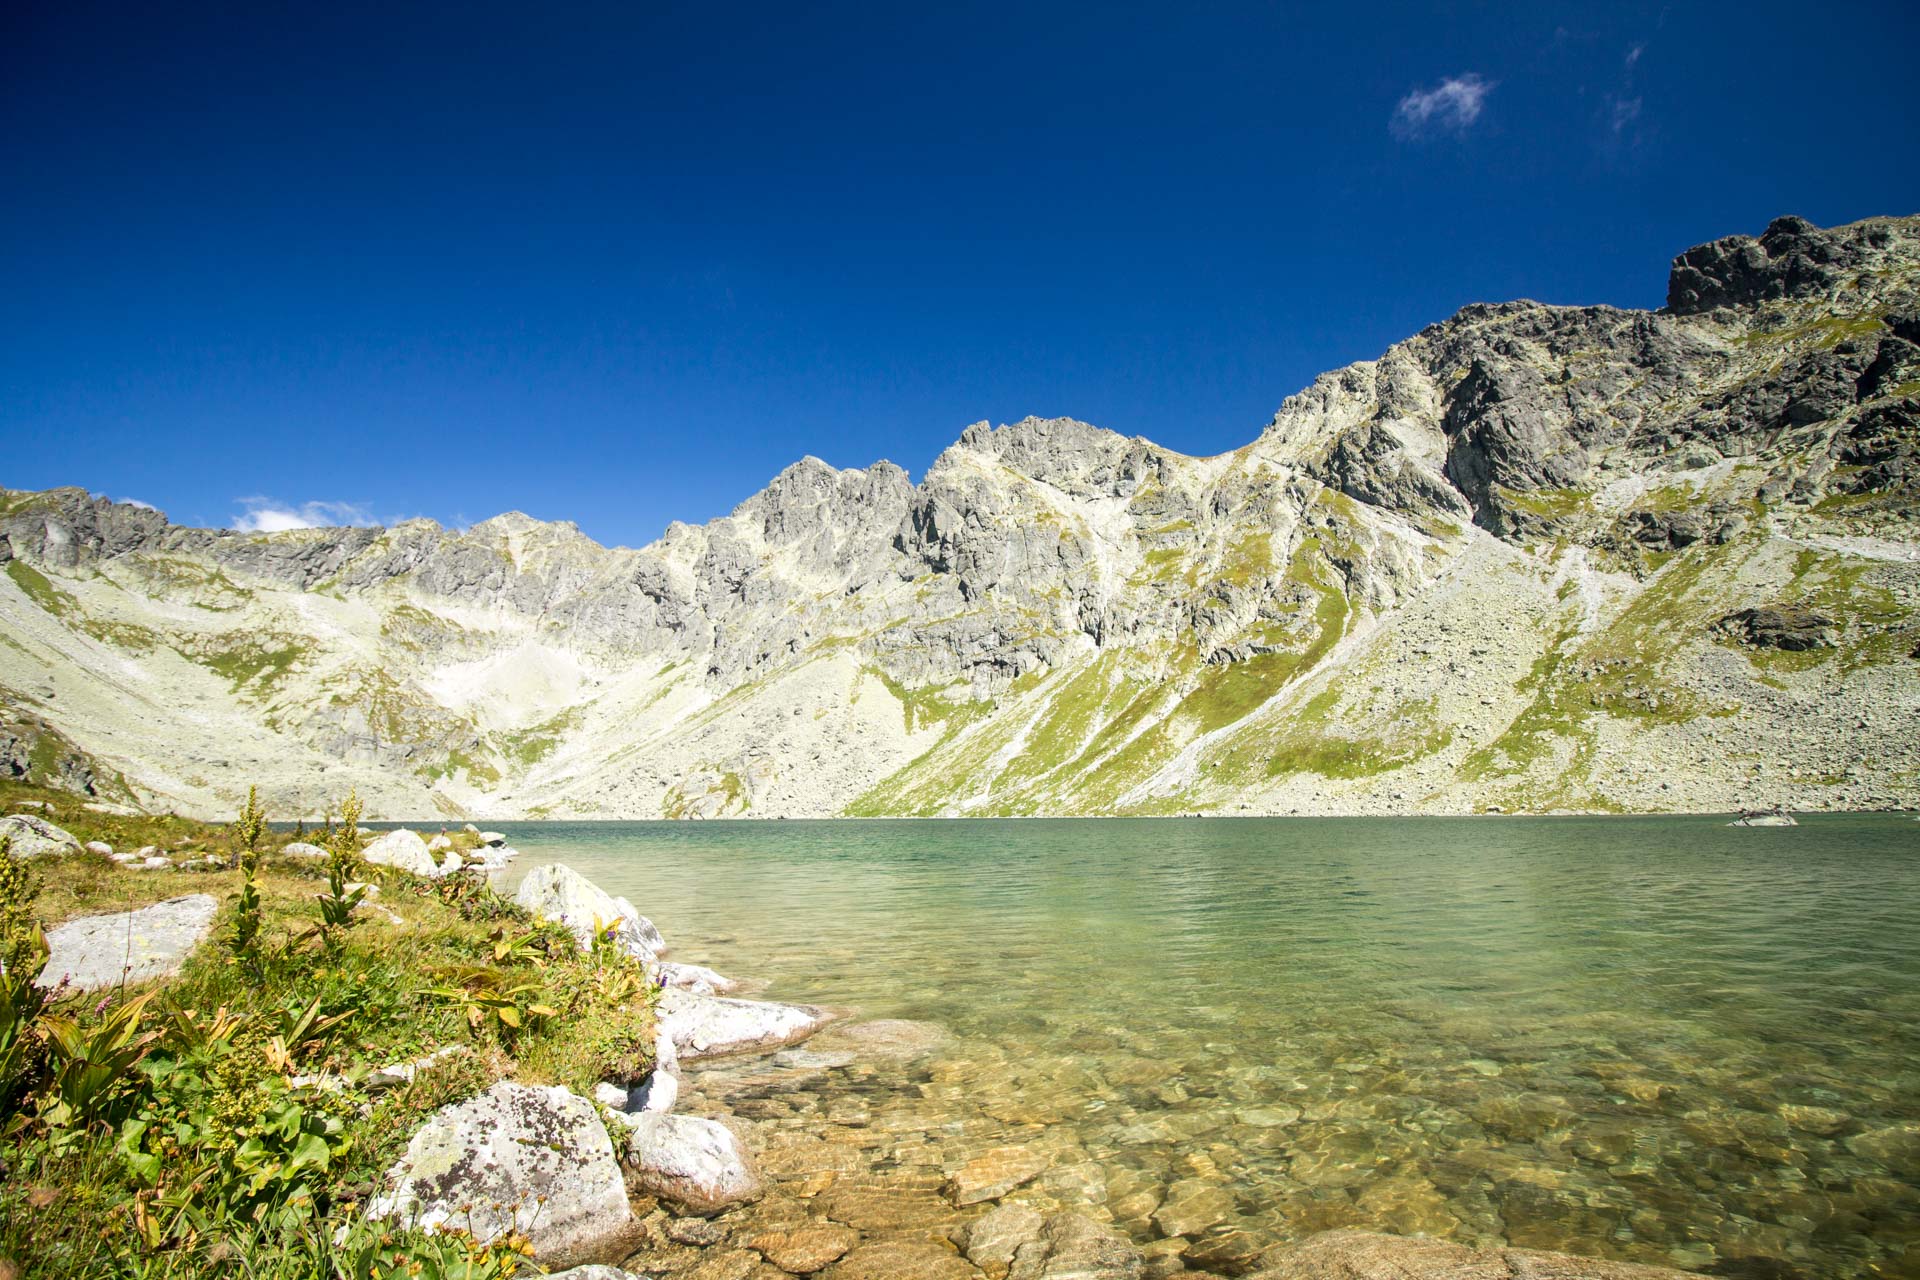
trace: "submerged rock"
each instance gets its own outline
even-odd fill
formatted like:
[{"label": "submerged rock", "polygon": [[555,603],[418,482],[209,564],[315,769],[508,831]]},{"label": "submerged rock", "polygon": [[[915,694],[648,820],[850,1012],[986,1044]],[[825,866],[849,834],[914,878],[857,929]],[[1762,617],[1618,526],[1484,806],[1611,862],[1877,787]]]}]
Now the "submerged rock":
[{"label": "submerged rock", "polygon": [[360,856],[365,862],[376,865],[390,866],[417,876],[432,878],[439,874],[438,866],[429,852],[425,841],[415,832],[403,828],[383,834],[364,848]]},{"label": "submerged rock", "polygon": [[849,1228],[827,1223],[811,1223],[795,1228],[765,1233],[751,1239],[748,1244],[774,1266],[790,1274],[807,1275],[820,1270],[843,1256],[861,1240],[859,1233]]},{"label": "submerged rock", "polygon": [[947,1249],[932,1243],[908,1240],[885,1240],[862,1244],[820,1275],[826,1280],[973,1280],[981,1273]]},{"label": "submerged rock", "polygon": [[46,933],[50,955],[37,983],[51,989],[64,979],[71,990],[86,991],[153,980],[177,973],[189,953],[206,937],[218,908],[214,898],[204,893],[170,899],[135,911],[82,917],[65,922]]},{"label": "submerged rock", "polygon": [[715,1119],[648,1113],[637,1118],[627,1144],[628,1183],[636,1191],[652,1194],[693,1213],[711,1214],[760,1197],[761,1181],[743,1144],[730,1128]]},{"label": "submerged rock", "polygon": [[1353,1230],[1334,1230],[1265,1253],[1252,1280],[1515,1280],[1671,1280],[1691,1273],[1649,1265],[1608,1261],[1526,1249],[1492,1248],[1478,1250],[1447,1241],[1411,1238]]},{"label": "submerged rock", "polygon": [[957,1207],[994,1200],[1037,1177],[1048,1169],[1047,1157],[1029,1148],[1009,1146],[992,1149],[968,1161],[952,1173],[943,1190]]},{"label": "submerged rock", "polygon": [[62,856],[82,852],[82,846],[76,838],[63,829],[42,818],[23,813],[0,817],[0,837],[7,838],[9,855],[18,858],[32,858],[42,856]]},{"label": "submerged rock", "polygon": [[1020,1247],[1038,1237],[1045,1221],[1044,1215],[1029,1206],[1015,1203],[1000,1206],[960,1230],[958,1241],[969,1260],[982,1269],[991,1280],[998,1280],[1007,1273]]},{"label": "submerged rock", "polygon": [[390,1191],[371,1202],[369,1219],[396,1219],[410,1226],[466,1230],[484,1244],[512,1230],[527,1237],[542,1263],[560,1267],[616,1255],[632,1239],[634,1220],[614,1147],[593,1105],[562,1087],[534,1087],[503,1081],[465,1102],[440,1109],[412,1137],[404,1157],[387,1173]]},{"label": "submerged rock", "polygon": [[781,1047],[804,1039],[831,1019],[829,1014],[816,1007],[724,998],[669,988],[662,991],[657,1011],[659,1022],[671,1037],[680,1057],[690,1059]]}]

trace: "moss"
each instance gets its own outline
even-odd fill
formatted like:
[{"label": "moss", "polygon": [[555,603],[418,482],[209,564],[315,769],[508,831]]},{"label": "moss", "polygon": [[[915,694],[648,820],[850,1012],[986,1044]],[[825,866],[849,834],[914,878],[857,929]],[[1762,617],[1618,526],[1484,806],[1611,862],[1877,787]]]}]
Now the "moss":
[{"label": "moss", "polygon": [[1798,325],[1782,329],[1749,333],[1735,340],[1738,344],[1754,346],[1784,346],[1805,339],[1815,349],[1830,349],[1846,339],[1874,335],[1882,330],[1885,311],[1881,309],[1855,316],[1822,316]]},{"label": "moss", "polygon": [[7,563],[6,572],[16,585],[42,610],[56,617],[63,616],[78,607],[73,596],[55,587],[47,577],[21,560],[15,559]]},{"label": "moss", "polygon": [[1550,523],[1587,513],[1592,510],[1592,495],[1586,491],[1564,488],[1546,488],[1522,491],[1495,484],[1492,488],[1502,504],[1513,509],[1528,513]]},{"label": "moss", "polygon": [[202,649],[190,652],[194,660],[228,679],[236,690],[264,696],[313,650],[311,645],[290,637],[281,637],[272,641],[244,638],[226,648]]},{"label": "moss", "polygon": [[926,686],[916,689],[907,687],[879,668],[870,666],[864,670],[880,681],[901,706],[905,731],[910,735],[919,730],[958,719],[963,724],[979,715],[985,705],[970,698],[952,699],[947,694],[957,686],[964,692],[967,687],[963,681],[954,681],[938,686]]},{"label": "moss", "polygon": [[525,730],[501,735],[499,739],[499,751],[504,757],[528,768],[538,764],[552,755],[569,733],[579,727],[584,717],[584,710],[576,707],[567,709]]}]

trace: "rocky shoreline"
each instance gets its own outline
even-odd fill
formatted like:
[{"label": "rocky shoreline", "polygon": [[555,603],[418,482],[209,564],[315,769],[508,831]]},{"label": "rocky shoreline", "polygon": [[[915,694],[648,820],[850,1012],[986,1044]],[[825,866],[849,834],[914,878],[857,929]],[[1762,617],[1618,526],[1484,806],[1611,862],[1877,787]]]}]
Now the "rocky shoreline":
[{"label": "rocky shoreline", "polygon": [[1278,1246],[1200,1235],[1223,1218],[1219,1183],[1197,1178],[1171,1185],[1151,1213],[1153,1240],[1138,1242],[1116,1222],[1126,1206],[1068,1202],[1044,1131],[1029,1143],[992,1146],[938,1171],[904,1159],[855,1107],[832,1108],[807,1130],[769,1122],[787,1101],[802,1101],[828,1072],[848,1070],[878,1079],[925,1072],[932,1087],[950,1035],[938,1025],[728,996],[740,985],[702,966],[666,960],[667,942],[646,916],[564,865],[552,863],[526,875],[515,900],[535,915],[565,925],[585,947],[611,942],[639,960],[660,984],[652,1070],[636,1087],[605,1081],[589,1100],[564,1089],[504,1081],[436,1113],[417,1131],[368,1212],[406,1224],[466,1230],[483,1240],[513,1231],[527,1238],[538,1260],[573,1280],[764,1280],[814,1274],[833,1280],[1156,1280],[1183,1275],[1252,1275],[1274,1280],[1308,1277],[1497,1279],[1516,1274],[1599,1280],[1656,1280],[1688,1273],[1538,1251],[1483,1247],[1351,1230],[1322,1231]]}]

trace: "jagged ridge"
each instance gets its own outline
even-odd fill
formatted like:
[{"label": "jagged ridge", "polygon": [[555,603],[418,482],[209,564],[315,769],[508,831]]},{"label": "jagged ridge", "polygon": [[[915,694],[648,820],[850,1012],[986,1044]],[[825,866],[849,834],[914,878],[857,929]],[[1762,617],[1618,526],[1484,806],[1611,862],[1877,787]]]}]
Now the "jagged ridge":
[{"label": "jagged ridge", "polygon": [[[1878,219],[1828,231],[1783,218],[1759,238],[1731,237],[1679,255],[1664,311],[1479,304],[1289,398],[1256,441],[1224,456],[1197,459],[1065,418],[969,428],[917,484],[891,463],[843,472],[808,457],[726,517],[635,550],[601,547],[572,527],[510,514],[458,532],[428,522],[255,536],[172,526],[158,513],[65,490],[6,494],[0,518],[3,702],[62,733],[157,801],[215,810],[253,773],[301,806],[358,782],[385,812],[756,814],[1728,807],[1741,803],[1908,803],[1915,793],[1915,450],[1920,418],[1920,219]],[[1783,609],[1806,627],[1756,631],[1727,620],[1753,608]]]}]

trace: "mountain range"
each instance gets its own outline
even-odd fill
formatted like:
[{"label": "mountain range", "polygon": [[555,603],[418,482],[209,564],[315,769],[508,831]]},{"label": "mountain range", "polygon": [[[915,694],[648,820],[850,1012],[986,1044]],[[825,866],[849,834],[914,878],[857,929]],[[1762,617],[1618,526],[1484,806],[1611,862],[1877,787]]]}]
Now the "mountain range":
[{"label": "mountain range", "polygon": [[846,471],[806,457],[727,516],[629,550],[514,513],[456,530],[429,521],[263,534],[173,526],[160,512],[67,489],[0,492],[0,773],[92,794],[101,803],[217,816],[257,783],[276,815],[314,815],[356,787],[375,816],[418,818],[1560,812],[1905,807],[1920,797],[1920,217],[1820,228],[1796,217],[1690,249],[1671,263],[1666,307],[1654,312],[1517,302],[1470,306],[1368,360],[1318,377],[1239,450],[1203,459],[1062,417],[968,427],[917,483],[890,462]]}]

